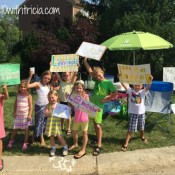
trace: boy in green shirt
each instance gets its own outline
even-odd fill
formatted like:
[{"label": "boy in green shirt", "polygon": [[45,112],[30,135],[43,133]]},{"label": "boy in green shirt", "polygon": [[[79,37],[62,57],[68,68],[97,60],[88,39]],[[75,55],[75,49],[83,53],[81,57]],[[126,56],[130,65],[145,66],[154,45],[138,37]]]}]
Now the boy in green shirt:
[{"label": "boy in green shirt", "polygon": [[94,151],[93,155],[96,156],[100,154],[102,150],[102,129],[101,122],[102,124],[102,119],[104,104],[105,102],[109,101],[117,95],[116,87],[113,84],[110,80],[105,79],[103,70],[99,67],[96,67],[92,69],[89,65],[87,61],[87,58],[85,58],[84,61],[84,65],[85,65],[87,70],[92,77],[95,82],[95,84],[92,95],[90,97],[90,101],[95,104],[101,108],[100,112],[97,113],[94,119],[94,125],[97,138],[97,146]]}]

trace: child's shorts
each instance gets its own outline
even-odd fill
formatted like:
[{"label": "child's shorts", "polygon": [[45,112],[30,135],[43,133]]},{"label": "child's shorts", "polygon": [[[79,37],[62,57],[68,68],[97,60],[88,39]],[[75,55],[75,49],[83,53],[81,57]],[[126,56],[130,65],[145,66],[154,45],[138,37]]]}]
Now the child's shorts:
[{"label": "child's shorts", "polygon": [[97,112],[95,116],[89,116],[89,118],[92,118],[96,124],[102,124],[102,123],[103,109],[99,108],[102,109],[98,112]]},{"label": "child's shorts", "polygon": [[129,116],[130,118],[128,131],[135,132],[136,132],[138,127],[139,130],[144,130],[145,126],[145,114],[129,114]]},{"label": "child's shorts", "polygon": [[78,123],[74,122],[73,126],[73,130],[77,130],[76,131],[80,129],[82,130],[80,131],[88,131],[88,122],[76,122]]}]

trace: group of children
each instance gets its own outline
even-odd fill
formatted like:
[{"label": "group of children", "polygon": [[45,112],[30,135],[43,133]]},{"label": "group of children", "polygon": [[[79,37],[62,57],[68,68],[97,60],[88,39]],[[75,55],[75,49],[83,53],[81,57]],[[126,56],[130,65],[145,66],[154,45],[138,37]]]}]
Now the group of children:
[{"label": "group of children", "polygon": [[[39,82],[30,83],[34,72],[30,71],[28,80],[21,81],[15,102],[13,111],[14,119],[14,125],[12,134],[8,144],[8,148],[12,148],[14,143],[16,133],[18,129],[25,129],[25,136],[22,148],[24,150],[28,149],[29,127],[32,123],[32,97],[28,90],[35,87],[36,91],[37,97],[35,104],[35,126],[33,138],[33,143],[39,136],[41,145],[45,145],[44,134],[50,138],[51,149],[50,152],[50,156],[54,156],[56,152],[55,137],[57,137],[63,147],[62,156],[66,156],[70,150],[72,150],[78,146],[78,130],[81,128],[83,135],[83,140],[81,149],[78,153],[74,155],[74,158],[78,159],[86,154],[86,146],[88,142],[88,126],[89,118],[88,114],[80,110],[75,107],[71,106],[74,110],[74,120],[72,129],[73,145],[68,148],[66,141],[63,137],[64,123],[64,119],[59,118],[52,115],[54,109],[58,103],[70,106],[67,101],[67,97],[73,92],[77,93],[87,100],[89,100],[100,108],[100,109],[93,118],[95,131],[97,137],[96,142],[90,143],[96,145],[93,153],[94,157],[100,154],[102,150],[102,138],[103,134],[102,125],[102,119],[104,103],[113,99],[117,94],[117,89],[110,80],[105,79],[103,70],[99,67],[95,67],[92,69],[89,65],[86,58],[84,58],[84,65],[95,83],[93,91],[90,97],[85,91],[84,82],[81,80],[76,80],[76,73],[64,72],[60,77],[58,73],[51,73],[50,71],[46,71],[42,74]],[[126,142],[122,147],[122,151],[126,151],[130,139],[131,133],[137,130],[137,124],[141,132],[141,139],[145,142],[147,141],[144,135],[144,115],[145,111],[144,104],[144,98],[146,93],[149,89],[151,85],[147,85],[146,88],[142,89],[142,85],[134,85],[133,90],[123,85],[129,96],[129,112],[130,116],[129,127],[126,138]],[[2,153],[2,138],[5,137],[3,114],[3,100],[8,99],[8,92],[5,84],[3,87],[4,93],[0,95],[0,170],[3,170],[3,161],[1,157]],[[71,117],[70,115],[68,122],[66,133],[71,135]],[[135,100],[136,97],[141,100]],[[152,76],[150,76],[151,80]]]}]

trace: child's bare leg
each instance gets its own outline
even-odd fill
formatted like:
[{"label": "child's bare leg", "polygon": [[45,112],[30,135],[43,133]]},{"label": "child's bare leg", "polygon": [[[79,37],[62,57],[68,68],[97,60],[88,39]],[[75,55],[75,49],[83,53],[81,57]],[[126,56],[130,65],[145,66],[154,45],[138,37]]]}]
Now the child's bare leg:
[{"label": "child's bare leg", "polygon": [[86,154],[86,147],[88,140],[88,132],[87,131],[83,131],[83,142],[81,150],[75,155],[74,154],[74,158],[78,159],[82,157]]},{"label": "child's bare leg", "polygon": [[69,149],[69,150],[73,150],[74,148],[78,147],[78,131],[76,130],[72,130],[73,141],[74,143]]},{"label": "child's bare leg", "polygon": [[58,139],[60,142],[62,146],[67,146],[65,139],[60,135],[59,134]]},{"label": "child's bare leg", "polygon": [[87,131],[83,131],[83,142],[82,147],[79,153],[77,154],[82,155],[86,153],[86,147],[88,140],[88,132]]},{"label": "child's bare leg", "polygon": [[98,141],[97,145],[98,147],[102,147],[102,126],[100,124],[94,123],[96,133],[97,139],[97,143]]},{"label": "child's bare leg", "polygon": [[62,155],[62,156],[66,156],[68,153],[68,147],[66,142],[64,138],[60,135],[59,134],[58,139],[62,145],[63,146]]},{"label": "child's bare leg", "polygon": [[71,122],[72,120],[71,115],[68,120],[68,124],[67,129],[69,132],[71,129]]},{"label": "child's bare leg", "polygon": [[[0,161],[1,161],[2,157],[2,150],[3,148],[2,139],[0,139]],[[1,163],[1,162],[0,162],[0,163]]]},{"label": "child's bare leg", "polygon": [[24,143],[28,143],[29,135],[30,132],[28,128],[26,128],[25,131],[25,136]]},{"label": "child's bare leg", "polygon": [[55,140],[54,136],[50,136],[50,141],[51,147],[55,147]]},{"label": "child's bare leg", "polygon": [[44,136],[42,134],[40,137],[40,142],[41,146],[44,146],[45,144]]},{"label": "child's bare leg", "polygon": [[50,137],[51,150],[50,151],[50,156],[55,156],[56,150],[55,142],[55,138],[52,134]]},{"label": "child's bare leg", "polygon": [[13,129],[11,136],[10,141],[14,141],[15,137],[17,133],[17,129]]},{"label": "child's bare leg", "polygon": [[145,137],[144,130],[142,130],[140,131],[141,135],[141,138],[144,143],[147,143],[147,139]]},{"label": "child's bare leg", "polygon": [[64,130],[64,121],[65,121],[62,117],[61,119],[61,129]]},{"label": "child's bare leg", "polygon": [[9,142],[7,146],[8,148],[12,148],[13,146],[14,140],[17,133],[17,129],[13,129]]},{"label": "child's bare leg", "polygon": [[127,147],[128,146],[131,136],[132,132],[130,131],[128,131],[126,137],[125,144],[122,146]]}]

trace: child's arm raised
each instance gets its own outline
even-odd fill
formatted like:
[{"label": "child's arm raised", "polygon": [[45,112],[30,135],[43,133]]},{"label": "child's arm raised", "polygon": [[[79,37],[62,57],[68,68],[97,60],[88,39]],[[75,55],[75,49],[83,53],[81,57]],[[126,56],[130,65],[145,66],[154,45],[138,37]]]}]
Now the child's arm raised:
[{"label": "child's arm raised", "polygon": [[84,60],[84,64],[87,70],[92,77],[93,77],[93,73],[92,69],[89,65],[87,61],[87,58],[85,56]]},{"label": "child's arm raised", "polygon": [[7,100],[9,98],[9,94],[7,89],[7,85],[5,84],[2,86],[3,90],[3,100]]},{"label": "child's arm raised", "polygon": [[153,78],[153,76],[151,74],[149,78],[150,79],[150,83],[146,85],[145,90],[146,92],[150,89]]},{"label": "child's arm raised", "polygon": [[[120,82],[125,90],[127,91],[127,86],[123,83]],[[120,80],[121,75],[122,74],[119,74],[117,75]]]},{"label": "child's arm raised", "polygon": [[28,89],[33,88],[40,88],[40,86],[39,82],[30,83],[30,82],[32,78],[33,73],[31,70],[29,73],[29,77],[26,82],[26,86]]},{"label": "child's arm raised", "polygon": [[73,72],[72,76],[71,77],[71,82],[74,84],[76,82],[77,78],[77,72]]}]

